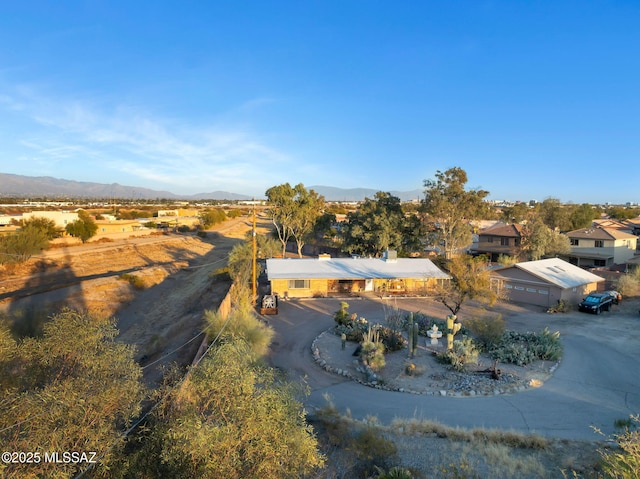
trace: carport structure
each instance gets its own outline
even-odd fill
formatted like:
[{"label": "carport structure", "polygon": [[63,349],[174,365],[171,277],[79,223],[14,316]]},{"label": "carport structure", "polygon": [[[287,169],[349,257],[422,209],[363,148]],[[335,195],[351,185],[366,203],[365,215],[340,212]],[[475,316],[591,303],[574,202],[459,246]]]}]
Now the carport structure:
[{"label": "carport structure", "polygon": [[589,293],[598,290],[598,286],[604,283],[605,279],[558,258],[552,258],[543,260],[523,262],[491,271],[492,279],[509,300],[516,302],[549,307],[561,300],[570,303],[578,303]]}]

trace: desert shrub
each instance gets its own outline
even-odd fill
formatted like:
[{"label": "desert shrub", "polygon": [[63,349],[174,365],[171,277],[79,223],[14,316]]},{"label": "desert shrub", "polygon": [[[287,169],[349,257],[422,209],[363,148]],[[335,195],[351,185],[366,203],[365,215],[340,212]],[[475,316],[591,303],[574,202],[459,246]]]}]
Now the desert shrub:
[{"label": "desert shrub", "polygon": [[335,333],[339,336],[345,334],[347,341],[359,343],[363,341],[364,335],[368,328],[368,324],[357,321],[350,325],[340,325],[335,328]]},{"label": "desert shrub", "polygon": [[134,288],[139,289],[144,289],[145,287],[145,283],[142,277],[127,273],[123,273],[125,274],[120,275],[120,279],[126,281],[134,287]]},{"label": "desert shrub", "polygon": [[[418,324],[418,328],[419,335],[426,336],[427,331],[430,329],[433,323],[438,321],[430,317],[423,313],[418,312],[413,314],[413,323]],[[405,329],[409,327],[409,314],[405,318]]]},{"label": "desert shrub", "polygon": [[464,337],[460,340],[455,340],[453,344],[453,349],[445,351],[439,355],[439,359],[444,362],[451,365],[456,371],[463,371],[467,364],[477,364],[479,354],[479,350],[473,341],[470,337]]},{"label": "desert shrub", "polygon": [[393,442],[388,439],[374,426],[367,425],[352,438],[349,445],[351,449],[355,454],[359,464],[359,473],[354,470],[356,477],[370,477],[375,471],[376,466],[381,467],[388,467],[395,459],[397,452],[397,448]]},{"label": "desert shrub", "polygon": [[191,229],[189,226],[185,225],[181,225],[177,227],[177,231],[181,233],[186,233],[191,231]]},{"label": "desert shrub", "polygon": [[334,321],[339,325],[349,325],[350,321],[352,321],[351,316],[348,310],[349,306],[348,302],[340,302],[340,309],[334,313]]},{"label": "desert shrub", "polygon": [[501,340],[506,328],[506,322],[499,313],[493,316],[489,316],[482,318],[474,318],[466,319],[464,323],[466,328],[480,343],[483,349],[487,349]]},{"label": "desert shrub", "polygon": [[398,331],[402,330],[405,326],[406,319],[403,314],[399,311],[397,307],[390,307],[383,305],[385,317],[385,322],[386,326],[394,330]]},{"label": "desert shrub", "polygon": [[[618,445],[617,449],[601,452],[603,467],[606,478],[625,479],[637,478],[640,470],[640,430],[636,429],[627,429],[621,434],[615,435],[614,438]],[[631,418],[635,423],[640,425],[640,416],[632,416]]]},{"label": "desert shrub", "polygon": [[381,341],[378,333],[375,329],[370,328],[365,335],[362,342],[362,347],[360,355],[362,361],[370,367],[374,371],[380,371],[386,364],[384,356],[385,347]]},{"label": "desert shrub", "polygon": [[264,356],[268,351],[274,332],[270,327],[256,318],[251,310],[250,302],[248,305],[241,306],[237,304],[235,309],[226,317],[214,311],[205,311],[205,319],[208,325],[207,334],[211,340],[218,338],[218,341],[224,343],[239,339],[245,341],[248,345],[252,353],[257,357]]},{"label": "desert shrub", "polygon": [[552,333],[546,328],[542,332],[538,333],[531,332],[523,333],[519,333],[512,331],[506,331],[499,342],[495,343],[493,347],[488,350],[489,354],[495,359],[504,363],[510,363],[522,366],[537,360],[549,360],[554,361],[559,359],[562,355],[562,346],[559,339],[559,332]]},{"label": "desert shrub", "polygon": [[401,332],[393,329],[389,327],[379,326],[375,328],[379,335],[380,340],[384,345],[386,350],[390,352],[397,351],[402,349],[406,346],[406,341],[403,336]]},{"label": "desert shrub", "polygon": [[[617,290],[625,297],[637,295],[640,284],[640,274],[636,274],[635,272],[620,277],[617,283]],[[640,267],[634,271],[640,272]]]},{"label": "desert shrub", "polygon": [[215,270],[211,273],[210,272],[209,277],[216,280],[217,281],[232,281],[232,279],[228,267],[222,267],[224,268],[219,268]]},{"label": "desert shrub", "polygon": [[231,219],[239,217],[243,215],[243,213],[241,210],[233,209],[226,212],[226,216]]},{"label": "desert shrub", "polygon": [[398,466],[393,467],[387,471],[379,467],[376,467],[377,474],[374,479],[414,479],[412,472],[408,469]]}]

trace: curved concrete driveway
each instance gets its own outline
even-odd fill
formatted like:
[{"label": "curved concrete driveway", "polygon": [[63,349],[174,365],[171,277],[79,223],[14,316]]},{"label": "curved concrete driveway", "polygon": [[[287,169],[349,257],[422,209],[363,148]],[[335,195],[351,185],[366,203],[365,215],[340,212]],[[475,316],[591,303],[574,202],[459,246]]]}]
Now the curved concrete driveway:
[{"label": "curved concrete driveway", "polygon": [[[332,313],[339,308],[339,300],[316,299],[302,301],[280,302],[278,316],[270,316],[266,319],[276,330],[270,361],[273,366],[290,371],[292,378],[304,377],[312,391],[305,404],[310,409],[325,406],[324,394],[328,394],[342,412],[349,410],[356,419],[375,414],[384,424],[397,417],[410,418],[414,417],[435,420],[450,426],[496,428],[570,439],[599,440],[603,438],[595,433],[592,426],[598,428],[608,435],[615,431],[613,422],[640,413],[640,317],[615,310],[598,316],[581,313],[547,314],[524,310],[509,316],[505,315],[509,329],[538,331],[546,327],[553,331],[559,330],[564,348],[563,360],[553,376],[541,387],[514,394],[489,397],[463,397],[459,398],[419,395],[379,390],[361,385],[339,376],[328,373],[314,363],[309,345],[317,335],[333,325]],[[350,310],[370,320],[380,320],[385,316],[380,300],[349,300]],[[407,299],[394,302],[398,308],[408,311],[421,311],[444,317],[445,310],[438,310],[439,306],[428,300]]]}]

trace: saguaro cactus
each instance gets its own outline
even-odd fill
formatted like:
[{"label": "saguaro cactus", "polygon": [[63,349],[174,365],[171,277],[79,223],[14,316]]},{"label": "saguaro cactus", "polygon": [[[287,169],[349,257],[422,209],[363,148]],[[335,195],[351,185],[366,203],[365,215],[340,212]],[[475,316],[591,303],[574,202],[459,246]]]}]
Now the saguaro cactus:
[{"label": "saguaro cactus", "polygon": [[413,313],[409,314],[408,336],[408,355],[409,359],[411,359],[413,355],[413,344],[414,324]]},{"label": "saguaro cactus", "polygon": [[415,355],[417,350],[419,331],[419,327],[418,323],[414,323],[413,326],[412,348],[412,353],[414,357]]},{"label": "saguaro cactus", "polygon": [[454,337],[456,333],[460,330],[461,324],[456,321],[457,317],[453,314],[447,316],[446,321],[447,319],[447,349],[452,351],[453,347]]}]

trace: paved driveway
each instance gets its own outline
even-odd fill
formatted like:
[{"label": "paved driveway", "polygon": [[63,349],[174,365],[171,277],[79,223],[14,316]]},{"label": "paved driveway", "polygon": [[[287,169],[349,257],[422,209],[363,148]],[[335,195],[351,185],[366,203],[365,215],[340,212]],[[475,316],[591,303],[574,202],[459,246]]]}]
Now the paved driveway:
[{"label": "paved driveway", "polygon": [[[323,370],[313,362],[310,345],[316,336],[333,325],[332,313],[339,308],[339,300],[327,299],[280,302],[279,315],[266,317],[276,332],[270,360],[272,365],[289,371],[293,378],[305,378],[312,391],[305,404],[310,409],[326,405],[324,395],[328,394],[341,411],[349,410],[354,417],[377,416],[381,422],[387,423],[396,417],[432,419],[451,426],[507,429],[559,438],[597,440],[603,438],[594,433],[592,426],[601,429],[606,435],[614,432],[613,422],[640,413],[640,318],[636,308],[616,309],[598,316],[582,313],[548,314],[529,309],[505,305],[502,311],[508,329],[537,331],[547,327],[552,331],[559,330],[564,348],[564,356],[554,375],[541,387],[514,394],[489,397],[446,397],[417,395],[379,390],[361,385]],[[384,307],[394,307],[407,311],[420,311],[443,318],[447,312],[439,305],[425,299],[402,299],[390,304],[377,300],[349,299],[350,311],[373,321],[384,319]]]}]

